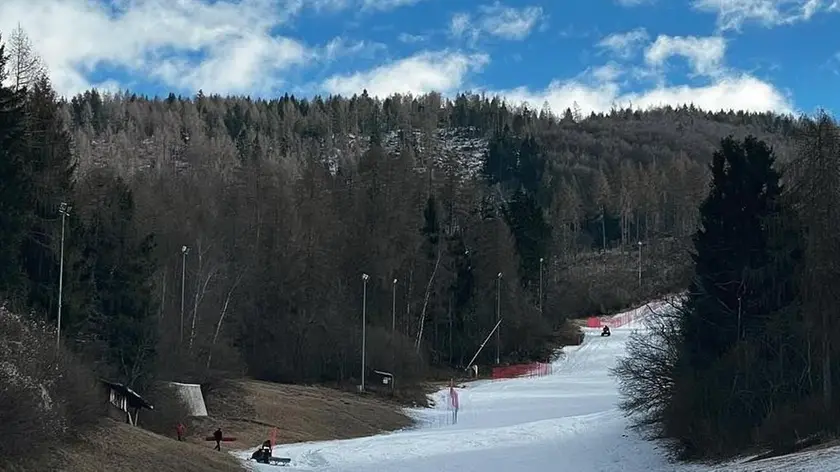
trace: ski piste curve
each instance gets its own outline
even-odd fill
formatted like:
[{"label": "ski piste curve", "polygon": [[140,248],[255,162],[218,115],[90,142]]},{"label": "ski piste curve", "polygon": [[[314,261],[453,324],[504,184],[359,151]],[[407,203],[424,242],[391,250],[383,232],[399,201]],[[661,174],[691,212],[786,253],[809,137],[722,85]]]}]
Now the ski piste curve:
[{"label": "ski piste curve", "polygon": [[[585,335],[583,345],[565,347],[547,376],[469,382],[459,389],[460,407],[457,424],[451,424],[447,387],[432,395],[433,407],[406,411],[417,420],[417,426],[406,430],[354,439],[276,445],[272,455],[292,458],[282,471],[369,472],[380,470],[391,472],[507,472],[511,471],[548,472],[563,470],[578,472],[723,472],[778,472],[790,470],[793,463],[783,459],[742,464],[733,463],[718,466],[677,464],[670,462],[657,442],[647,441],[629,427],[630,421],[618,407],[617,381],[609,371],[626,351],[626,341],[634,330],[644,330],[644,319],[670,307],[667,302],[657,301],[615,317],[630,322],[611,328],[612,336],[600,337],[601,328],[583,328]],[[818,472],[840,469],[832,463],[840,456],[835,451],[834,460],[808,459],[795,461],[797,471]],[[249,462],[248,467],[256,471],[278,471],[277,467]],[[251,456],[250,450],[235,453],[244,460]],[[830,455],[823,451],[819,454],[830,459]]]}]

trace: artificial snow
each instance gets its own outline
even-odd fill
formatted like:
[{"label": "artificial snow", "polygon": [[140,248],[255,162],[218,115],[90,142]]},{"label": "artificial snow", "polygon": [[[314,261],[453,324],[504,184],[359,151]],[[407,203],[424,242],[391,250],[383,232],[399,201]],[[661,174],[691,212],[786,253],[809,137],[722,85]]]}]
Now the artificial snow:
[{"label": "artificial snow", "polygon": [[[273,456],[291,458],[290,466],[282,468],[248,462],[254,471],[280,471],[367,472],[381,470],[392,472],[488,472],[500,471],[555,472],[559,471],[582,472],[723,472],[840,471],[840,452],[830,449],[748,463],[732,463],[716,466],[672,463],[656,442],[645,440],[629,428],[630,421],[617,406],[619,399],[616,379],[608,372],[625,352],[626,342],[632,331],[644,329],[643,318],[668,307],[663,301],[614,317],[625,325],[612,328],[610,337],[600,337],[600,328],[584,328],[585,338],[583,345],[563,348],[563,353],[552,365],[551,374],[541,377],[477,381],[464,384],[458,390],[460,407],[457,424],[453,424],[447,388],[433,395],[434,408],[407,410],[418,422],[412,429],[357,439],[276,445]],[[248,459],[253,449],[235,453],[244,460]]]}]

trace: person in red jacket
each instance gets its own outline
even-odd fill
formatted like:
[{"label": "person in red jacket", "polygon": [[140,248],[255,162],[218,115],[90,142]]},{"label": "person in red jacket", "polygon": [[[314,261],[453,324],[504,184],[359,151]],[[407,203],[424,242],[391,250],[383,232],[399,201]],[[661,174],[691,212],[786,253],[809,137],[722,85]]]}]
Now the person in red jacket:
[{"label": "person in red jacket", "polygon": [[176,430],[178,441],[182,441],[185,431],[185,426],[181,423],[179,422],[176,427]]}]

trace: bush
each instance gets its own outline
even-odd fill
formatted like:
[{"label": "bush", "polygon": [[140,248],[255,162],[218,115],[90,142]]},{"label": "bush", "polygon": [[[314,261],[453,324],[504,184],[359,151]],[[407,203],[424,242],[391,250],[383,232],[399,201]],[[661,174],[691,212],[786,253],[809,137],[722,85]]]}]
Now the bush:
[{"label": "bush", "polygon": [[673,394],[675,368],[679,353],[679,315],[677,306],[672,308],[647,321],[648,332],[642,331],[632,334],[627,344],[627,355],[619,360],[612,372],[618,379],[621,398],[621,408],[634,416],[635,426],[654,437],[661,437],[664,431],[666,419]]},{"label": "bush", "polygon": [[797,402],[779,406],[777,410],[769,414],[762,424],[757,433],[757,442],[768,446],[780,453],[788,453],[793,452],[797,449],[800,442],[815,437],[813,435],[830,437],[836,435],[838,431],[838,413],[826,414],[822,396],[818,394],[806,397]]},{"label": "bush", "polygon": [[55,332],[45,324],[22,318],[0,306],[0,391],[0,470],[11,470],[12,464],[21,464],[36,460],[41,451],[48,451],[47,445],[80,437],[101,418],[105,411],[105,403],[97,394],[100,390],[95,376],[73,353],[62,347],[56,354],[55,347]]},{"label": "bush", "polygon": [[[397,387],[404,387],[416,384],[425,379],[428,369],[423,357],[417,353],[413,340],[400,334],[394,337],[391,336],[390,329],[379,327],[372,327],[367,330],[366,349],[366,369],[373,369],[390,371],[395,375]],[[359,377],[358,373],[353,377]]]}]

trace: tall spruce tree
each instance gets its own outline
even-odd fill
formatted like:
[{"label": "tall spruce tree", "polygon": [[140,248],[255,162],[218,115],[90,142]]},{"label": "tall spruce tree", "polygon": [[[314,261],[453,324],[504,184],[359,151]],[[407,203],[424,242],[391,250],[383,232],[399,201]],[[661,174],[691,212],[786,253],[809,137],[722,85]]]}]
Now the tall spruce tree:
[{"label": "tall spruce tree", "polygon": [[533,285],[539,278],[540,258],[546,257],[551,238],[551,227],[546,221],[545,217],[534,195],[528,192],[523,187],[513,194],[505,212],[506,221],[511,229],[515,239],[517,252],[520,259],[520,275],[524,286]]},{"label": "tall spruce tree", "polygon": [[153,317],[157,314],[156,300],[152,292],[152,280],[156,267],[156,260],[154,256],[155,239],[153,235],[139,233],[135,219],[135,206],[132,192],[124,182],[106,172],[88,177],[91,186],[99,190],[98,202],[92,210],[90,220],[85,229],[85,258],[88,263],[88,271],[82,279],[95,289],[95,305],[87,326],[88,333],[95,340],[93,346],[98,357],[106,364],[117,378],[131,386],[147,386],[154,363],[157,327]]},{"label": "tall spruce tree", "polygon": [[[75,164],[71,149],[71,139],[61,118],[60,104],[48,78],[44,74],[33,81],[27,97],[26,111],[27,135],[24,150],[33,184],[29,198],[33,213],[27,236],[21,248],[21,259],[29,280],[29,304],[52,315],[56,314],[61,246],[61,218],[59,214],[60,203],[65,202],[73,206],[73,175]],[[71,211],[66,224],[69,231],[65,231],[65,268],[74,265],[77,261],[75,248],[77,221],[76,212]],[[73,325],[82,317],[75,305],[87,296],[73,297],[69,285],[65,282],[63,324]],[[73,271],[66,271],[65,276],[71,276]]]},{"label": "tall spruce tree", "polygon": [[489,184],[501,183],[503,186],[512,180],[516,179],[518,174],[517,167],[518,155],[519,151],[509,126],[505,125],[503,128],[495,132],[489,142],[487,151],[485,153],[482,169],[482,173]]},{"label": "tall spruce tree", "polygon": [[763,142],[749,136],[741,143],[729,137],[721,141],[721,149],[715,152],[711,166],[712,180],[710,193],[700,208],[701,226],[693,238],[694,244],[695,279],[691,286],[688,315],[684,321],[683,333],[688,364],[692,369],[703,369],[727,351],[744,334],[759,329],[767,307],[762,301],[760,284],[753,284],[750,276],[763,270],[770,260],[768,249],[769,235],[765,222],[779,211],[777,202],[781,191],[778,172],[773,168],[774,158],[773,151]]},{"label": "tall spruce tree", "polygon": [[31,212],[29,197],[32,186],[32,178],[25,161],[23,152],[25,124],[24,105],[25,95],[21,90],[17,91],[2,85],[8,74],[6,67],[8,58],[0,37],[0,229],[0,285],[0,293],[10,298],[25,293],[25,283],[19,262],[19,247],[25,237]]},{"label": "tall spruce tree", "polygon": [[779,217],[781,189],[778,172],[773,168],[774,156],[771,147],[751,136],[740,142],[729,137],[722,140],[720,150],[715,152],[711,166],[712,181],[710,193],[700,207],[701,227],[694,236],[695,278],[690,287],[687,302],[682,311],[680,352],[675,369],[673,394],[666,428],[668,435],[677,439],[686,457],[725,451],[733,445],[748,442],[755,428],[766,415],[758,405],[761,399],[752,391],[757,385],[749,370],[755,359],[755,349],[761,346],[771,314],[779,312],[788,301],[765,296],[769,285],[782,278],[773,272],[785,269],[774,261],[774,245],[770,222]]}]

